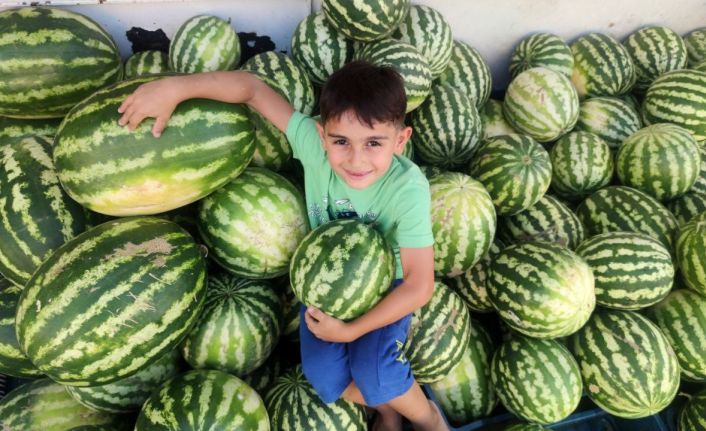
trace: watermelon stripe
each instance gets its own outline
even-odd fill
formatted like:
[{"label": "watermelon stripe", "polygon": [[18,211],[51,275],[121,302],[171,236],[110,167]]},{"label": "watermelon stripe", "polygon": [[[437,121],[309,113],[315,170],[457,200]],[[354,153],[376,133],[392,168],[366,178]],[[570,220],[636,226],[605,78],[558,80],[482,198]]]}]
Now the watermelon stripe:
[{"label": "watermelon stripe", "polygon": [[222,70],[231,70],[237,65],[240,59],[240,45],[238,37],[229,22],[213,16],[201,15],[187,20],[177,31],[170,46],[169,57],[169,66],[171,70],[183,73],[192,73]]},{"label": "watermelon stripe", "polygon": [[492,76],[489,66],[477,50],[469,45],[461,41],[454,41],[452,55],[447,67],[439,77],[439,82],[448,84],[463,91],[469,97],[474,101],[476,108],[481,109],[484,104],[488,101],[492,88]]},{"label": "watermelon stripe", "polygon": [[535,67],[544,67],[555,71],[571,79],[574,62],[574,58],[570,48],[560,37],[549,33],[536,33],[522,40],[517,46],[513,52],[510,64],[510,73],[513,78],[526,70]]},{"label": "watermelon stripe", "polygon": [[682,38],[672,30],[666,27],[654,26],[640,29],[628,36],[624,44],[635,65],[636,77],[635,91],[644,92],[658,76],[666,72],[685,68],[687,63],[687,55],[686,46]]},{"label": "watermelon stripe", "polygon": [[613,96],[627,93],[633,86],[636,79],[635,67],[626,48],[610,36],[599,33],[591,33],[580,37],[570,45],[575,60],[572,80],[580,97],[591,96]]},{"label": "watermelon stripe", "polygon": [[612,97],[594,97],[585,100],[581,103],[579,117],[576,126],[576,130],[591,132],[606,141],[611,148],[617,149],[627,137],[638,131],[641,127],[641,120],[637,111],[626,102],[620,99]]},{"label": "watermelon stripe", "polygon": [[291,42],[293,58],[307,73],[312,82],[320,85],[324,83],[332,73],[339,69],[351,59],[353,54],[353,43],[335,30],[328,22],[324,12],[320,11],[303,19],[294,30]]},{"label": "watermelon stripe", "polygon": [[439,77],[444,71],[450,62],[454,46],[452,32],[450,26],[440,12],[428,6],[420,5],[414,5],[410,7],[409,12],[396,31],[394,37],[415,46],[427,60],[433,78]]}]

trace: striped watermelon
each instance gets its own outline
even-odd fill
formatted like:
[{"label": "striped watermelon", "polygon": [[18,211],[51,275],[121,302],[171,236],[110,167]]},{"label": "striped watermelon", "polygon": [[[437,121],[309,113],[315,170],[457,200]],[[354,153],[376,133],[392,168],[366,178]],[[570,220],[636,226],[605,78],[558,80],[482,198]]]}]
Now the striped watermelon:
[{"label": "striped watermelon", "polygon": [[691,69],[699,71],[706,72],[706,60],[699,62],[689,68]]},{"label": "striped watermelon", "polygon": [[301,364],[279,376],[265,397],[265,404],[270,417],[271,426],[273,430],[330,431],[328,430],[367,431],[367,427],[365,415],[362,407],[348,401],[341,399],[329,404],[324,403],[303,374]]},{"label": "striped watermelon", "polygon": [[365,313],[379,301],[391,285],[395,272],[395,259],[391,249],[382,235],[371,226],[365,224],[357,219],[339,219],[320,226],[311,232],[301,241],[292,258],[290,266],[290,279],[294,293],[304,305],[317,307],[327,314],[344,320],[353,319]]},{"label": "striped watermelon", "polygon": [[[644,95],[638,98],[638,96],[632,93],[625,93],[616,97],[627,103],[632,108],[636,111],[641,111],[641,103],[643,98],[644,100]],[[642,119],[639,120],[642,122]]]},{"label": "striped watermelon", "polygon": [[684,38],[685,45],[687,49],[689,67],[692,66],[706,59],[706,29],[702,28],[693,31],[686,35]]},{"label": "striped watermelon", "polygon": [[434,261],[435,271],[438,276],[453,277],[460,275],[475,265],[489,251],[496,229],[496,215],[492,200],[481,183],[464,174],[450,172],[437,175],[430,180],[432,230],[434,237]]},{"label": "striped watermelon", "polygon": [[268,282],[240,279],[230,274],[209,274],[207,296],[203,310],[194,326],[184,340],[181,347],[183,356],[192,368],[218,369],[238,376],[242,376],[253,371],[264,363],[273,350],[279,337],[282,306],[279,296]]},{"label": "striped watermelon", "polygon": [[[284,54],[268,51],[252,57],[240,68],[254,74],[283,96],[292,105],[294,109],[308,115],[312,113],[316,100],[314,88],[305,71],[290,58]],[[255,110],[250,109],[249,112],[251,121],[255,127],[255,153],[252,164],[278,171],[291,157],[291,148],[285,134],[277,128]]]},{"label": "striped watermelon", "polygon": [[558,338],[574,333],[587,321],[595,306],[594,278],[590,268],[582,259],[568,249],[557,244],[541,242],[529,242],[521,244],[509,246],[496,255],[490,266],[490,272],[487,283],[488,297],[506,324],[520,333],[537,338]]},{"label": "striped watermelon", "polygon": [[635,66],[636,80],[634,90],[640,93],[645,91],[657,77],[666,72],[685,68],[687,64],[687,49],[684,41],[679,35],[669,28],[661,26],[650,26],[639,29],[628,36],[624,44]]},{"label": "striped watermelon", "polygon": [[385,39],[380,41],[372,42],[361,47],[355,54],[355,59],[367,61],[378,66],[389,66],[395,69],[403,79],[405,92],[407,99],[406,112],[410,112],[420,106],[430,93],[432,82],[431,73],[427,61],[414,46],[404,42],[392,39]]},{"label": "striped watermelon", "polygon": [[409,361],[416,381],[420,383],[433,383],[447,376],[462,360],[465,351],[470,341],[471,331],[471,320],[470,315],[462,299],[443,283],[436,281],[433,295],[428,303],[413,313],[404,350]]},{"label": "striped watermelon", "polygon": [[673,240],[678,228],[678,224],[675,218],[665,207],[652,197],[638,190],[624,186],[610,186],[602,189],[590,196],[580,204],[575,212],[584,225],[589,236],[610,232],[626,231],[646,234],[658,240],[672,253],[673,249]]},{"label": "striped watermelon", "polygon": [[0,146],[11,142],[17,138],[22,138],[26,136],[35,136],[39,135],[45,137],[51,142],[61,122],[61,118],[47,119],[19,119],[4,117],[0,117]]},{"label": "striped watermelon", "polygon": [[67,195],[62,188],[53,163],[51,142],[41,136],[25,136],[0,146],[0,274],[18,286],[24,286],[37,268],[52,252],[67,241],[85,230],[87,222],[84,209]]},{"label": "striped watermelon", "polygon": [[581,376],[578,365],[568,350],[559,341],[536,339],[514,334],[511,338],[503,343],[494,354],[491,367],[491,376],[498,398],[509,411],[526,420],[542,424],[547,424],[559,421],[570,415],[576,408],[581,398],[582,390]]},{"label": "striped watermelon", "polygon": [[696,291],[706,295],[706,211],[693,218],[680,229],[676,238],[676,255],[679,267],[685,282],[688,287]]},{"label": "striped watermelon", "polygon": [[545,193],[549,187],[552,174],[551,164],[547,151],[530,137],[522,135],[515,134],[498,136],[485,141],[474,156],[470,165],[470,172],[471,176],[481,182],[490,195],[499,215],[506,215],[515,214],[528,208],[537,202]]},{"label": "striped watermelon", "polygon": [[169,68],[173,71],[183,73],[194,73],[234,69],[239,64],[241,52],[239,38],[229,22],[214,16],[206,15],[199,15],[189,19],[179,27],[171,42],[169,52]]},{"label": "striped watermelon", "polygon": [[511,57],[509,69],[511,77],[514,78],[518,75],[526,70],[536,67],[544,67],[555,71],[569,78],[572,76],[574,64],[574,58],[570,48],[559,36],[549,33],[536,33],[521,40],[514,50]]},{"label": "striped watermelon", "polygon": [[679,416],[679,431],[702,431],[706,426],[706,390],[703,390],[691,397],[686,405],[682,410]]},{"label": "striped watermelon", "polygon": [[202,200],[199,209],[198,227],[201,235],[211,252],[211,257],[227,270],[240,276],[255,279],[276,277],[288,273],[289,263],[296,247],[309,230],[306,208],[303,194],[285,178],[275,173],[262,168],[248,168],[238,177]]},{"label": "striped watermelon", "polygon": [[493,306],[488,297],[486,285],[489,271],[489,267],[493,259],[505,246],[503,243],[496,238],[492,243],[487,253],[472,267],[460,275],[451,279],[447,280],[448,285],[461,297],[472,312],[482,313],[486,313],[494,311]]},{"label": "striped watermelon", "polygon": [[409,0],[361,0],[353,2],[345,0],[323,0],[322,9],[326,17],[334,28],[348,38],[358,41],[367,42],[382,39],[391,34],[408,14],[410,6]]},{"label": "striped watermelon", "polygon": [[503,109],[503,102],[490,98],[480,110],[479,113],[483,131],[483,140],[497,136],[517,133],[507,121],[504,116]]},{"label": "striped watermelon", "polygon": [[450,423],[455,426],[460,426],[471,422],[476,419],[490,415],[497,403],[497,399],[490,375],[490,365],[495,347],[490,337],[477,321],[472,320],[470,340],[466,347],[460,363],[444,378],[429,385],[436,399]]},{"label": "striped watermelon", "polygon": [[135,431],[197,431],[218,430],[241,431],[270,431],[268,415],[261,397],[249,386],[239,378],[216,370],[194,370],[172,378],[155,390],[143,406],[137,419]]},{"label": "striped watermelon", "polygon": [[109,215],[135,215],[159,213],[191,203],[209,194],[240,174],[250,161],[254,150],[254,134],[244,106],[201,99],[193,99],[181,103],[172,115],[168,126],[159,138],[154,138],[151,133],[154,120],[144,120],[134,132],[117,124],[117,109],[124,99],[141,84],[155,79],[153,76],[124,81],[95,93],[75,107],[63,121],[54,143],[54,162],[63,187],[72,198],[92,210]]},{"label": "striped watermelon", "polygon": [[332,26],[326,18],[325,14],[321,11],[310,15],[303,19],[294,30],[291,41],[292,55],[297,64],[303,68],[313,83],[321,85],[328,79],[330,75],[351,60],[353,53],[353,42],[347,39]]},{"label": "striped watermelon", "polygon": [[682,226],[688,222],[692,218],[701,213],[706,211],[706,193],[700,192],[694,192],[690,191],[679,197],[666,203],[666,206],[675,217],[679,225]]},{"label": "striped watermelon", "polygon": [[39,369],[56,381],[74,386],[94,386],[110,383],[132,375],[156,360],[179,343],[197,317],[205,297],[205,264],[199,248],[192,238],[176,224],[158,218],[124,218],[102,224],[74,238],[56,250],[36,271],[23,291],[17,306],[16,327],[20,346]]},{"label": "striped watermelon", "polygon": [[504,101],[504,114],[511,126],[520,133],[528,135],[540,142],[547,142],[555,140],[573,128],[578,118],[579,108],[579,100],[575,89],[567,77],[548,68],[538,67],[523,72],[513,79],[507,89]]},{"label": "striped watermelon", "polygon": [[498,236],[506,245],[531,241],[540,241],[556,243],[573,250],[584,240],[585,232],[584,226],[578,218],[567,206],[557,199],[545,194],[540,200],[526,210],[513,215],[501,217],[498,222]]},{"label": "striped watermelon", "polygon": [[[48,379],[40,379],[25,384],[8,393],[0,402],[0,427],[4,430],[21,431],[68,431],[88,429],[95,429],[109,431],[128,430],[131,424],[127,422],[126,418],[92,410],[80,404],[73,399],[63,386]],[[89,428],[92,424],[97,428]]]},{"label": "striped watermelon", "polygon": [[699,174],[700,162],[699,146],[689,132],[682,127],[672,124],[655,124],[639,130],[624,141],[617,153],[615,164],[617,174],[622,184],[641,190],[661,201],[675,198],[687,192],[694,184]]},{"label": "striped watermelon", "polygon": [[576,131],[568,134],[559,139],[549,152],[552,168],[552,177],[551,186],[553,191],[558,195],[569,200],[580,200],[609,184],[613,178],[614,162],[613,155],[608,144],[597,135],[589,132]]},{"label": "striped watermelon", "polygon": [[168,60],[168,56],[164,52],[155,50],[148,50],[135,53],[126,60],[124,67],[124,78],[128,79],[144,75],[164,73],[169,71]]},{"label": "striped watermelon", "polygon": [[680,70],[665,73],[655,80],[647,91],[642,107],[642,116],[646,125],[661,123],[671,123],[681,126],[691,132],[695,139],[700,142],[706,140],[706,117],[702,114],[706,109],[706,72],[694,70]]},{"label": "striped watermelon", "polygon": [[454,45],[451,27],[439,11],[428,6],[420,5],[413,5],[406,16],[402,21],[394,35],[394,37],[415,46],[427,60],[433,77],[437,78],[445,71],[451,59]]},{"label": "striped watermelon", "polygon": [[667,339],[657,326],[636,312],[604,309],[598,308],[587,324],[569,340],[570,347],[579,364],[585,388],[590,398],[600,407],[615,416],[626,418],[639,418],[649,416],[660,412],[675,398],[679,385],[679,364],[676,356]]},{"label": "striped watermelon", "polygon": [[466,166],[482,139],[482,126],[478,112],[473,101],[460,90],[445,84],[433,85],[430,94],[424,103],[417,109],[411,113],[411,124],[415,131],[414,146],[415,155],[423,162],[447,169],[458,169]]},{"label": "striped watermelon", "polygon": [[669,251],[657,240],[644,234],[629,232],[610,232],[594,236],[580,244],[575,252],[586,261],[593,271],[595,279],[596,302],[600,305],[612,308],[635,310],[655,304],[664,298],[672,288],[675,271]]},{"label": "striped watermelon", "polygon": [[[252,372],[242,377],[243,380],[254,389],[263,397],[275,382],[277,378],[286,372],[292,358],[285,356],[288,352],[284,352],[283,349],[276,348],[267,360],[262,365]],[[295,348],[299,351],[299,345]]]},{"label": "striped watermelon", "polygon": [[122,72],[122,64],[116,44],[109,34],[98,24],[86,16],[59,8],[23,7],[0,12],[0,58],[8,59],[0,70],[0,80],[3,84],[0,90],[0,115],[21,118],[56,118],[65,116],[73,106],[99,89],[120,79]]},{"label": "striped watermelon", "polygon": [[148,399],[152,391],[170,378],[180,373],[181,363],[181,356],[178,349],[174,349],[166,354],[150,365],[131,376],[106,385],[87,387],[66,386],[67,390],[72,397],[81,404],[93,410],[111,413],[125,413],[135,411],[139,411],[144,402]]},{"label": "striped watermelon", "polygon": [[16,308],[22,289],[21,287],[13,285],[7,280],[0,277],[0,373],[7,375],[25,378],[29,378],[41,376],[42,374],[32,363],[27,357],[21,349],[16,337],[15,322]]},{"label": "striped watermelon", "polygon": [[454,41],[451,58],[446,68],[439,77],[439,82],[450,85],[461,90],[474,101],[476,108],[479,109],[488,101],[492,88],[492,75],[488,64],[476,49],[461,41]]},{"label": "striped watermelon", "polygon": [[701,341],[706,338],[706,297],[687,289],[674,290],[662,301],[647,310],[647,314],[661,329],[676,353],[681,369],[682,377],[687,380],[696,381],[706,381],[706,344]]},{"label": "striped watermelon", "polygon": [[614,97],[592,97],[581,102],[579,115],[575,130],[589,132],[594,134],[603,139],[612,149],[616,149],[621,145],[623,141],[642,127],[641,120],[637,109],[624,100]]},{"label": "striped watermelon", "polygon": [[593,96],[615,96],[630,92],[636,81],[635,66],[627,49],[611,36],[600,33],[590,33],[576,39],[570,46],[574,57],[574,67],[572,77],[572,81],[580,97]]}]

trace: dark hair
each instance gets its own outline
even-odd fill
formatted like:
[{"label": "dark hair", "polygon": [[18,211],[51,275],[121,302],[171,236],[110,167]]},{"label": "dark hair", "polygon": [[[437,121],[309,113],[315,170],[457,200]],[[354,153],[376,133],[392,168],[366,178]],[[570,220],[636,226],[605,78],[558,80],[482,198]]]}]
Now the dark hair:
[{"label": "dark hair", "polygon": [[370,127],[376,122],[391,122],[401,126],[404,122],[406,107],[406,96],[402,77],[390,66],[377,66],[365,61],[354,61],[347,64],[331,75],[322,88],[320,99],[320,111],[322,125],[330,119],[336,119],[348,111],[352,111],[360,121]]}]

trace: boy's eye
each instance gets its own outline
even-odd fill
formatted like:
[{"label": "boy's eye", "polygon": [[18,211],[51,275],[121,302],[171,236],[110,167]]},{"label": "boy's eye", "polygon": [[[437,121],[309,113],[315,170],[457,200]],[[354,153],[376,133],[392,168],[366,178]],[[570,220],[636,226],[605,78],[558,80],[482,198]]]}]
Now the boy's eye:
[{"label": "boy's eye", "polygon": [[346,140],[342,139],[337,139],[336,141],[335,139],[333,143],[336,145],[344,145],[346,144]]},{"label": "boy's eye", "polygon": [[377,147],[381,146],[380,142],[376,141],[370,141],[369,140],[368,145],[372,147]]}]

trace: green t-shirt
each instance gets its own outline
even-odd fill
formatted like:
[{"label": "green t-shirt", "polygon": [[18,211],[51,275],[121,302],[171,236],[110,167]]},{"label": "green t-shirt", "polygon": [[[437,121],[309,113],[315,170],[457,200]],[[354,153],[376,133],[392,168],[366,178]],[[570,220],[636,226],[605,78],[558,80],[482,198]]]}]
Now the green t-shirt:
[{"label": "green t-shirt", "polygon": [[430,215],[430,195],[428,181],[417,166],[405,157],[396,155],[386,173],[367,188],[360,190],[350,188],[332,169],[328,161],[314,120],[296,111],[289,121],[286,134],[292,148],[294,157],[300,160],[304,168],[305,178],[305,191],[309,222],[312,229],[334,219],[356,217],[375,226],[392,246],[396,259],[396,278],[402,278],[403,274],[399,256],[399,248],[419,248],[433,245],[433,238]]}]

